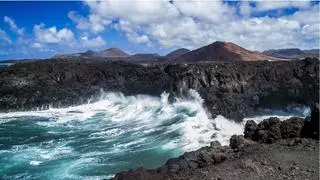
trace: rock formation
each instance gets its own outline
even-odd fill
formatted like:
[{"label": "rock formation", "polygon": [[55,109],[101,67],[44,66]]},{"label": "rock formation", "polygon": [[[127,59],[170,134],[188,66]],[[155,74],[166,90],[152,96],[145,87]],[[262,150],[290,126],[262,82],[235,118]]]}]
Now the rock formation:
[{"label": "rock formation", "polygon": [[[302,134],[304,126],[309,126],[307,119],[311,119],[310,123],[319,123],[319,106],[315,106],[312,111],[311,117],[306,118],[306,120],[298,118],[292,118],[281,122],[279,119],[275,118],[264,119],[260,124],[254,124],[252,120],[246,123],[245,136],[241,135],[233,135],[230,139],[230,146],[222,146],[216,141],[212,142],[210,146],[202,148],[196,151],[188,152],[177,158],[169,159],[164,165],[157,169],[151,170],[140,168],[116,174],[114,180],[133,180],[172,179],[244,179],[257,179],[263,173],[266,179],[273,179],[292,178],[303,179],[308,178],[315,179],[319,178],[318,171],[319,163],[317,157],[319,157],[319,152],[318,141],[309,138],[319,139],[319,136],[315,137],[313,133]],[[317,159],[313,161],[304,156],[309,156]],[[224,166],[233,167],[232,172]],[[319,128],[312,132],[319,134]],[[259,143],[266,143],[271,145],[264,145]],[[303,154],[301,158],[297,153]],[[305,169],[306,164],[308,165],[308,169]],[[247,136],[252,134],[252,137]]]},{"label": "rock formation", "polygon": [[284,109],[290,105],[310,105],[316,103],[319,98],[319,61],[315,59],[307,59],[302,61],[291,61],[269,62],[265,61],[253,62],[231,62],[193,63],[151,63],[144,65],[120,62],[74,61],[44,61],[21,63],[0,70],[0,111],[8,111],[27,110],[39,108],[60,107],[87,103],[90,98],[93,102],[100,94],[101,90],[121,92],[128,95],[145,94],[158,96],[165,91],[170,93],[170,97],[186,97],[190,88],[196,90],[204,100],[204,104],[212,115],[220,115],[240,121],[245,116],[254,114],[261,108],[273,108]]}]

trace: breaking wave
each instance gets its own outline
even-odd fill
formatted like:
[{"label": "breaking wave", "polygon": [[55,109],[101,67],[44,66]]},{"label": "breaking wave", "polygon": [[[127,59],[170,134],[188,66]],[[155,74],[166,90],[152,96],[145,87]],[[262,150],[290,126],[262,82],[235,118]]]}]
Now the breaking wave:
[{"label": "breaking wave", "polygon": [[[217,140],[224,145],[229,144],[229,138],[234,134],[242,134],[245,121],[252,119],[258,122],[273,115],[271,110],[268,115],[247,118],[240,124],[220,116],[212,119],[203,106],[203,100],[196,91],[190,90],[187,99],[178,99],[170,104],[168,100],[169,94],[163,93],[159,98],[145,95],[125,96],[120,93],[102,93],[101,100],[94,103],[60,109],[53,108],[42,111],[15,112],[9,113],[0,113],[0,174],[5,175],[1,178],[29,178],[80,179],[99,179],[111,177],[114,173],[142,166],[149,168],[154,168],[162,164],[169,158],[176,157],[184,152],[195,150],[201,147],[209,145],[211,141]],[[276,115],[283,119],[291,117],[287,114]],[[300,115],[304,116],[303,112],[308,110],[302,109]],[[25,171],[20,171],[22,166]],[[41,167],[41,173],[37,167]]]}]

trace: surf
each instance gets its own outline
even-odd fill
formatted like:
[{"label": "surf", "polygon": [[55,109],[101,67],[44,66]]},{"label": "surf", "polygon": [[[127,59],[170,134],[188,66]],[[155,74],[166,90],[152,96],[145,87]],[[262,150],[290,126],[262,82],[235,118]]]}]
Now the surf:
[{"label": "surf", "polygon": [[[0,173],[9,178],[19,178],[23,177],[38,178],[49,178],[62,179],[66,178],[75,179],[98,179],[111,177],[117,172],[141,166],[148,168],[155,168],[163,164],[167,159],[178,156],[185,152],[192,151],[208,145],[215,140],[219,141],[222,145],[227,145],[232,134],[242,134],[245,122],[250,119],[258,122],[268,117],[275,116],[286,119],[293,115],[268,110],[263,116],[247,117],[240,124],[219,115],[213,119],[203,105],[203,100],[195,90],[190,90],[184,98],[177,98],[173,101],[169,101],[169,94],[165,92],[159,97],[144,95],[127,96],[118,92],[101,92],[99,101],[67,108],[50,108],[46,110],[20,112],[0,113],[0,162],[1,168]],[[304,107],[297,110],[301,117],[308,114],[308,109]],[[36,170],[41,167],[42,173]],[[22,167],[24,172],[18,171]]]}]

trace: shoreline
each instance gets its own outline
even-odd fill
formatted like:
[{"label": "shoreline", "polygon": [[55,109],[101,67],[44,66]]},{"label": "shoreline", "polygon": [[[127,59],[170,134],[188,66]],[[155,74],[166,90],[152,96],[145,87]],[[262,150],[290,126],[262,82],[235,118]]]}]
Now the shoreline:
[{"label": "shoreline", "polygon": [[[211,142],[210,146],[204,147],[192,152],[187,152],[176,158],[169,159],[164,165],[156,169],[146,169],[141,167],[136,169],[117,173],[113,179],[116,180],[140,180],[175,179],[228,179],[232,180],[246,178],[246,179],[267,178],[279,179],[284,178],[304,178],[319,179],[319,105],[315,105],[312,109],[312,114],[304,119],[295,117],[282,121],[277,118],[272,118],[266,119],[257,124],[253,121],[248,121],[245,126],[244,135],[233,135],[230,139],[230,144],[227,146],[223,146],[217,141]],[[231,170],[225,165],[234,167],[232,176],[226,171]],[[263,168],[268,165],[270,169],[260,169]],[[301,153],[305,155],[297,156],[297,153]],[[306,164],[308,169],[303,169]],[[222,173],[226,173],[224,177]],[[286,164],[289,162],[293,164]],[[264,174],[263,177],[260,173]]]},{"label": "shoreline", "polygon": [[212,116],[221,115],[240,122],[244,117],[254,114],[260,108],[267,108],[284,109],[292,105],[311,106],[319,97],[318,89],[319,85],[319,60],[310,58],[300,61],[289,61],[268,62],[264,61],[254,62],[214,62],[205,64],[199,63],[159,63],[153,62],[147,66],[125,62],[77,61],[35,61],[17,64],[0,70],[0,108],[1,112],[16,111],[24,111],[39,108],[48,109],[50,105],[53,108],[84,104],[91,98],[93,102],[98,100],[101,89],[106,92],[121,92],[125,95],[143,94],[157,96],[164,92],[168,92],[172,101],[177,97],[185,98],[189,89],[195,89],[204,100],[205,107]]}]

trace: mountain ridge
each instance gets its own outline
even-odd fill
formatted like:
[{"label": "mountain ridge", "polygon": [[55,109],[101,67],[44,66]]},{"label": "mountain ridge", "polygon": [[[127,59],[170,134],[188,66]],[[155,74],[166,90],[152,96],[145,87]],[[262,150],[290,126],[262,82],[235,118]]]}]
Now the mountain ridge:
[{"label": "mountain ridge", "polygon": [[302,59],[308,57],[312,57],[319,58],[320,56],[320,49],[316,49],[302,50],[298,48],[288,48],[284,49],[272,49],[264,51],[263,50],[263,54],[265,54],[271,56],[283,58],[292,59]]},{"label": "mountain ridge", "polygon": [[174,60],[181,61],[251,61],[272,60],[282,60],[282,59],[269,56],[263,54],[259,52],[257,52],[251,51],[231,42],[230,42],[217,41],[213,43],[194,50],[187,53],[181,56]]},{"label": "mountain ridge", "polygon": [[297,48],[285,49],[275,49],[267,50],[262,52],[249,50],[231,42],[219,41],[215,41],[215,42],[205,46],[196,49],[191,51],[185,48],[176,49],[163,56],[156,53],[139,53],[131,55],[120,49],[114,47],[110,48],[100,51],[95,51],[89,50],[81,53],[59,54],[52,57],[52,59],[87,59],[112,60],[135,61],[157,61],[161,60],[178,61],[190,61],[194,62],[203,61],[264,61],[262,60],[277,61],[295,59],[299,59],[309,57],[315,57],[319,58],[319,49],[301,50]]}]

